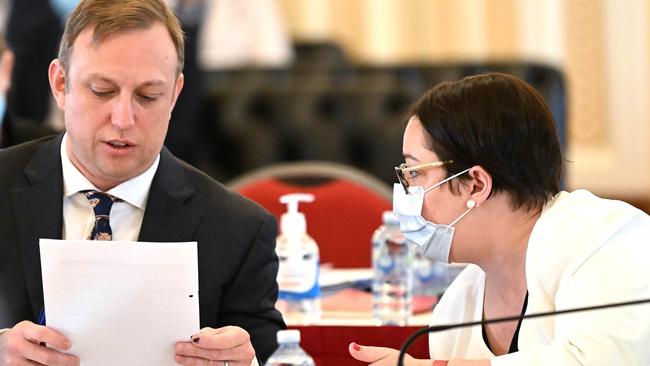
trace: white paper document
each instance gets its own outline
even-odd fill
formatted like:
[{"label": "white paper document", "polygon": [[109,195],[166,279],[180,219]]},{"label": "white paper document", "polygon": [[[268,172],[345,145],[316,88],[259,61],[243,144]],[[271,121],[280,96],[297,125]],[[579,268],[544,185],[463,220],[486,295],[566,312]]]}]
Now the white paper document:
[{"label": "white paper document", "polygon": [[70,353],[79,356],[82,365],[98,366],[131,365],[174,365],[174,346],[176,341],[186,341],[200,329],[198,287],[197,243],[165,243],[81,241],[72,241],[40,239],[40,249],[46,321],[47,326],[59,331],[69,338],[72,343]]}]

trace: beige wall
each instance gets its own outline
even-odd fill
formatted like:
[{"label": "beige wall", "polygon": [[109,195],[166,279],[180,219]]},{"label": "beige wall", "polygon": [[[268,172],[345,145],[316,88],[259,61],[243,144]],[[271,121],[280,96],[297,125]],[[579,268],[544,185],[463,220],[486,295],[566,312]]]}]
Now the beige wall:
[{"label": "beige wall", "polygon": [[586,187],[602,195],[624,198],[650,198],[650,2],[642,0],[314,0],[278,0],[294,38],[315,40],[322,39],[339,41],[354,60],[365,63],[430,62],[461,60],[534,60],[553,64],[565,71],[569,89],[569,122],[568,183],[570,188]]}]

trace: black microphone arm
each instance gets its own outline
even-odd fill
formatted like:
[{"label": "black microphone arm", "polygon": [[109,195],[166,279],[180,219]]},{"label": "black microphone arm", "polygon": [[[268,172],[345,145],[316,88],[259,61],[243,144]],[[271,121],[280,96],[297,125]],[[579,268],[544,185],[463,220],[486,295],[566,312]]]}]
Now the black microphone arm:
[{"label": "black microphone arm", "polygon": [[525,315],[512,316],[469,322],[432,326],[421,329],[412,334],[406,341],[401,348],[398,358],[397,366],[403,366],[403,361],[406,353],[414,341],[420,336],[424,334],[456,328],[469,327],[471,326],[505,322],[531,318],[535,318],[556,315],[579,312],[626,306],[637,305],[650,303],[650,299],[637,300],[624,302],[611,303],[600,305],[545,312],[536,313]]}]

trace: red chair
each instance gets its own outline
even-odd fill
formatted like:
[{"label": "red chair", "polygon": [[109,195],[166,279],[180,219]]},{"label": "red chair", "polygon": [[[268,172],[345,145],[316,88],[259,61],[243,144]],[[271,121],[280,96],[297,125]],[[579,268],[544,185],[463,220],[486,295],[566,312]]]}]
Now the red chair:
[{"label": "red chair", "polygon": [[279,203],[279,197],[289,193],[309,193],[315,196],[315,202],[301,204],[299,210],[307,216],[307,231],[319,244],[321,263],[331,263],[338,268],[371,267],[371,238],[374,231],[382,222],[382,212],[391,209],[391,189],[385,183],[366,173],[346,165],[322,162],[308,161],[275,165],[248,173],[230,182],[229,187],[263,206],[278,218],[286,211],[286,205]]}]

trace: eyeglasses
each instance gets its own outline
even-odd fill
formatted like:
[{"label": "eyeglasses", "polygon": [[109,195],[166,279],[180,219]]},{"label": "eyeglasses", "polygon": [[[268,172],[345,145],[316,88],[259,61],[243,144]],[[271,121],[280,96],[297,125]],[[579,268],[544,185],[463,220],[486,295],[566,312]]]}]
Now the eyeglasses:
[{"label": "eyeglasses", "polygon": [[421,164],[408,167],[405,163],[400,164],[399,166],[394,168],[397,176],[398,180],[403,187],[406,194],[410,194],[408,189],[410,185],[407,178],[406,179],[406,174],[412,172],[419,170],[443,166],[449,164],[453,163],[453,160],[446,161],[441,161]]}]

